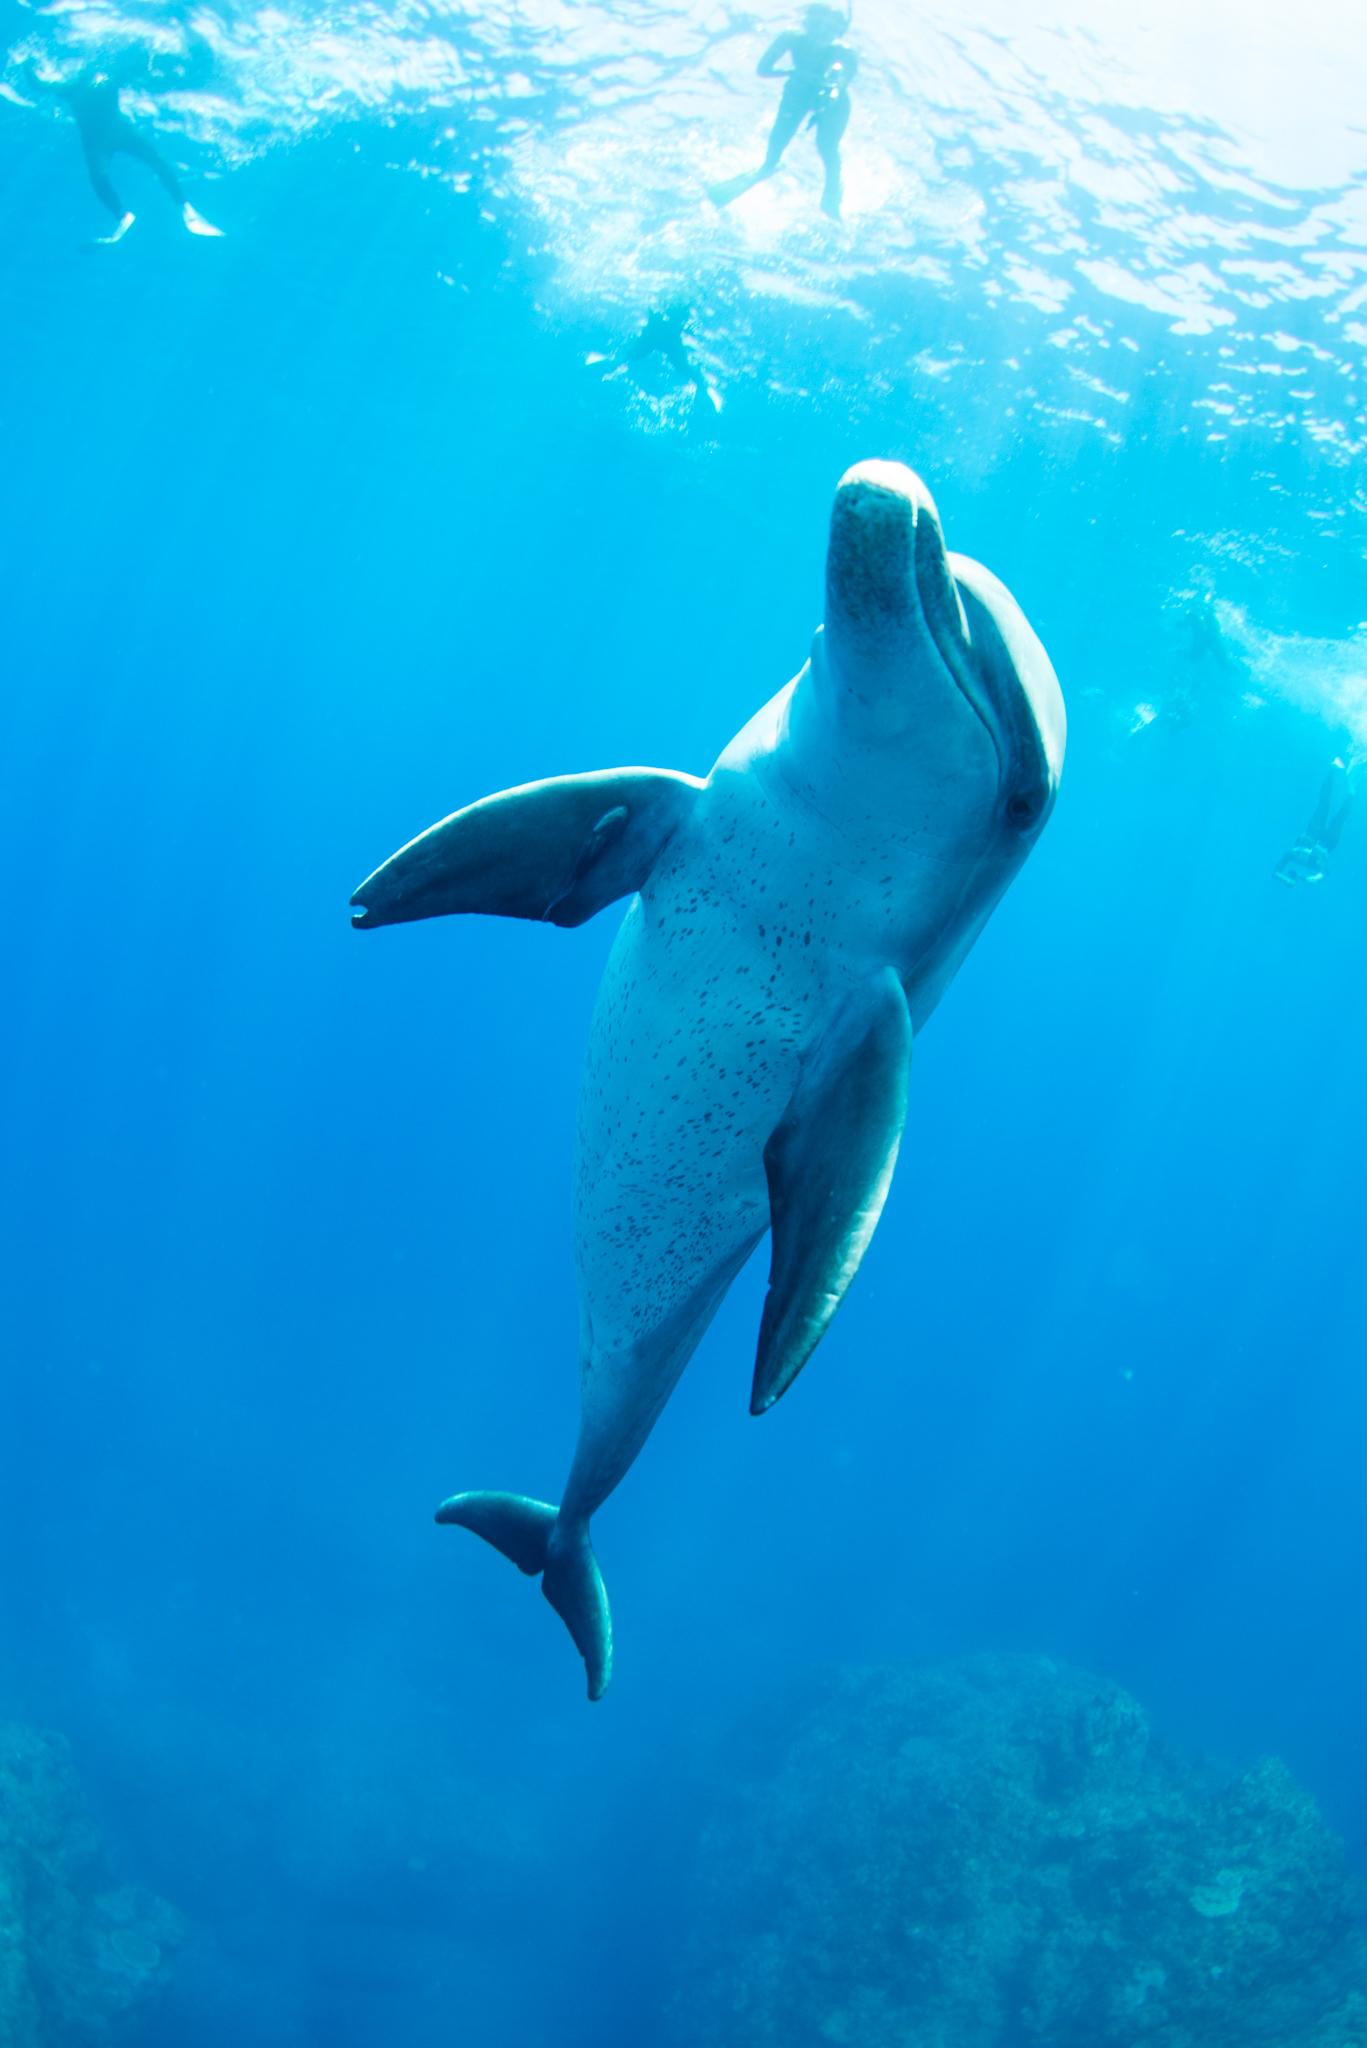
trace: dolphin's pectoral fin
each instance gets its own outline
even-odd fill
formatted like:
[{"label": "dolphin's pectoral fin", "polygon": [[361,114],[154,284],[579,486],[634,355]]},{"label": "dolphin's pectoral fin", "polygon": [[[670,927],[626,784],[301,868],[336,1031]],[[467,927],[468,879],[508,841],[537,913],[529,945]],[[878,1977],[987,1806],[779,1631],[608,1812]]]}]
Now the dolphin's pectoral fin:
[{"label": "dolphin's pectoral fin", "polygon": [[607,1689],[612,1667],[612,1624],[606,1592],[592,1549],[586,1523],[561,1524],[557,1507],[510,1493],[487,1491],[459,1494],[442,1503],[434,1516],[438,1523],[467,1527],[511,1560],[527,1576],[543,1575],[543,1594],[564,1621],[586,1667],[589,1700],[597,1701]]},{"label": "dolphin's pectoral fin", "polygon": [[892,1177],[906,1113],[912,1032],[905,996],[895,971],[890,966],[852,992],[838,1007],[804,1064],[798,1085],[765,1150],[772,1228],[771,1272],[758,1346],[750,1412],[763,1413],[788,1389],[822,1337],[857,1270],[878,1221]]},{"label": "dolphin's pectoral fin", "polygon": [[690,814],[703,782],[682,772],[626,767],[538,782],[490,796],[451,815],[406,845],[363,882],[350,901],[362,908],[352,921],[359,928],[457,913],[485,913],[575,926],[644,885],[669,839]]}]

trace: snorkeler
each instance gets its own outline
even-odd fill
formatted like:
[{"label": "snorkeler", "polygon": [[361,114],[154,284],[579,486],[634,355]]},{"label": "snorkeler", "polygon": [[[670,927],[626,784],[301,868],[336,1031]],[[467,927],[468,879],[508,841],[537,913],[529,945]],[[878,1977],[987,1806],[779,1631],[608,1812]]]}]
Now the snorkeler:
[{"label": "snorkeler", "polygon": [[[856,53],[837,39],[848,26],[850,17],[827,5],[813,4],[803,10],[803,31],[787,30],[775,39],[758,62],[759,76],[785,75],[783,92],[762,167],[708,188],[710,198],[720,208],[776,172],[785,150],[805,119],[814,128],[816,145],[827,174],[820,206],[834,219],[840,218],[842,183],[839,145],[850,116],[848,87],[858,68]],[[791,69],[784,75],[776,69],[784,54],[791,58]]]},{"label": "snorkeler", "polygon": [[1325,878],[1329,856],[1336,851],[1354,801],[1354,764],[1336,756],[1326,776],[1315,809],[1303,835],[1281,860],[1274,871],[1275,878],[1291,886],[1304,882],[1318,882]]},{"label": "snorkeler", "polygon": [[706,398],[715,412],[720,410],[720,401],[703,373],[691,360],[682,330],[692,310],[687,302],[679,301],[651,311],[640,334],[611,357],[593,353],[587,359],[589,364],[606,363],[605,376],[619,366],[641,362],[658,352],[675,372],[681,383],[693,386],[695,408]]},{"label": "snorkeler", "polygon": [[66,102],[76,123],[90,182],[101,203],[112,213],[117,224],[110,235],[94,238],[93,246],[110,246],[121,240],[136,218],[119,197],[108,175],[110,162],[116,152],[135,158],[154,172],[178,208],[187,231],[198,236],[219,237],[223,231],[205,220],[185,197],[174,167],[122,111],[119,91],[136,79],[150,89],[183,82],[182,76],[163,77],[141,52],[129,51],[105,67],[90,66],[68,81],[42,78],[31,61],[24,67],[24,79],[29,89]]}]

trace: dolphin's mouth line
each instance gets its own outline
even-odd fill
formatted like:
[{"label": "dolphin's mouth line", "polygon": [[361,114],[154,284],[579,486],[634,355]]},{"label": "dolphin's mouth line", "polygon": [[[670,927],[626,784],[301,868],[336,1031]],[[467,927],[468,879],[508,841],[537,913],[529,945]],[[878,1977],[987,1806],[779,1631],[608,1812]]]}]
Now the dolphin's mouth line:
[{"label": "dolphin's mouth line", "polygon": [[1001,727],[1000,711],[984,678],[979,673],[970,626],[959,588],[940,541],[940,567],[954,597],[963,633],[954,635],[948,621],[940,616],[939,607],[927,606],[920,571],[920,551],[918,546],[915,564],[917,597],[932,646],[954,685],[979,720],[992,743],[997,763],[997,794],[999,798],[1011,778],[1012,765]]},{"label": "dolphin's mouth line", "polygon": [[[1000,796],[1009,774],[1009,764],[996,718],[989,715],[980,697],[985,698],[995,714],[996,707],[972,670],[973,650],[965,619],[965,639],[957,645],[947,646],[938,622],[927,615],[923,602],[922,607],[932,645],[948,676],[985,731],[992,744],[997,764],[997,796]],[[946,571],[958,596],[958,590],[946,563]]]},{"label": "dolphin's mouth line", "polygon": [[[1039,830],[1049,815],[1057,788],[1057,775],[1051,773],[1050,758],[1028,688],[1003,643],[1001,627],[971,574],[963,583],[955,578],[973,657],[965,666],[976,690],[955,675],[987,725],[997,748],[1003,823],[1009,831]],[[979,567],[966,558],[960,558],[970,571]]]}]

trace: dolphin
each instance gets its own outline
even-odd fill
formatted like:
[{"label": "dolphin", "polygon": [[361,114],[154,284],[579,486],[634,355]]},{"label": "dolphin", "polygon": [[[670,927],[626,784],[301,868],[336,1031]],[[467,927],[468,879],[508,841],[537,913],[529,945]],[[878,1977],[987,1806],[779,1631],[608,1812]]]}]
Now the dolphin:
[{"label": "dolphin", "polygon": [[504,1492],[459,1492],[435,1516],[474,1531],[541,1584],[584,1660],[590,1700],[602,1697],[612,1672],[610,1605],[590,1542],[590,1519],[630,1469],[726,1292],[768,1229],[772,1261],[753,1378],[751,1413],[762,1414],[790,1387],[829,1325],[872,1237],[891,1182],[905,1118],[912,1044],[1048,820],[1059,784],[1067,732],[1062,694],[1046,652],[1006,587],[978,563],[948,552],[927,486],[904,464],[874,459],[849,468],[836,489],[827,557],[825,615],[802,670],[731,740],[708,777],[632,766],[529,783],[464,807],[400,849],[354,892],[358,929],[448,914],[485,913],[573,927],[630,896],[597,998],[579,1097],[572,1228],[580,1302],[581,1428],[559,1506]]}]

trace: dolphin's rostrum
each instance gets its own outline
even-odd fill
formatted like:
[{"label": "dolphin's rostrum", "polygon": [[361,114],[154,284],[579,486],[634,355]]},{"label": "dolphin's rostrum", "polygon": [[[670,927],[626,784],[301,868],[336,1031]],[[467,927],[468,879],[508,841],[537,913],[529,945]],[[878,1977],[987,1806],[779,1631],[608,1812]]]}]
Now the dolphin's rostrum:
[{"label": "dolphin's rostrum", "polygon": [[935,503],[919,478],[901,464],[870,460],[847,471],[836,492],[827,564],[826,614],[801,673],[753,717],[703,781],[681,773],[632,767],[535,783],[469,805],[400,850],[355,892],[359,928],[457,912],[483,912],[572,926],[631,895],[597,1000],[580,1094],[573,1233],[581,1302],[581,1431],[560,1507],[505,1493],[458,1493],[436,1518],[473,1529],[542,1584],[585,1660],[591,1699],[606,1690],[612,1658],[610,1610],[589,1539],[590,1519],[633,1463],[719,1303],[767,1228],[772,1230],[771,1270],[754,1374],[752,1412],[761,1414],[788,1388],[821,1338],[857,1269],[886,1199],[904,1124],[912,1043],[1049,818],[1066,740],[1063,700],[1046,654],[1009,592],[979,564],[946,553]]}]

